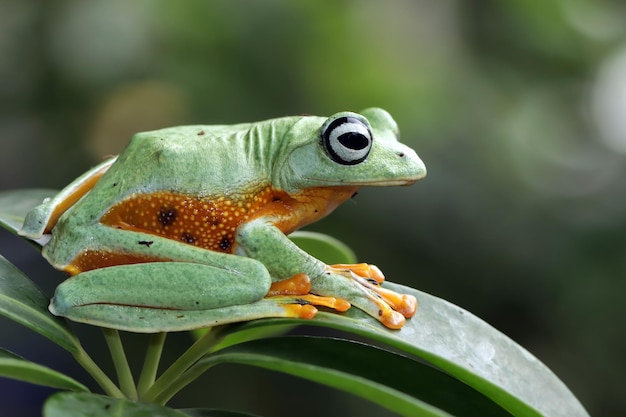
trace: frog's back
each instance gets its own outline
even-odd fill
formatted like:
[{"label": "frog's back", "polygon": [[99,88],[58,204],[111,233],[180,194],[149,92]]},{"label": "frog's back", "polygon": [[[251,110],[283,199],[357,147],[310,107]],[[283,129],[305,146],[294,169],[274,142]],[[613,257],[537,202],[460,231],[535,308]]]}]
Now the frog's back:
[{"label": "frog's back", "polygon": [[111,168],[98,184],[97,189],[117,188],[116,193],[117,200],[122,195],[158,191],[175,191],[179,193],[200,196],[214,196],[237,192],[241,188],[266,181],[269,177],[274,153],[275,144],[264,135],[262,124],[242,124],[227,126],[186,126],[164,129],[136,134]]},{"label": "frog's back", "polygon": [[[268,189],[274,144],[262,130],[265,125],[257,123],[226,126],[185,126],[140,133],[136,134],[115,162],[95,185],[89,194],[70,209],[68,215],[60,218],[64,228],[74,228],[86,224],[100,222],[105,215],[115,207],[127,207],[140,200],[163,207],[170,200],[179,202],[196,200],[213,201],[220,199],[239,200],[262,193]],[[167,223],[167,212],[163,213],[160,218],[163,223]]]},{"label": "frog's back", "polygon": [[267,131],[260,130],[262,124],[229,126],[187,126],[137,134],[88,194],[60,217],[44,254],[53,265],[70,272],[117,264],[118,258],[98,252],[94,255],[79,256],[83,248],[96,236],[105,237],[121,229],[160,236],[210,250],[231,253],[235,247],[235,234],[239,225],[251,218],[274,199],[274,190],[271,186],[270,173],[273,160],[265,158],[275,155],[272,148],[276,141],[268,140]]},{"label": "frog's back", "polygon": [[[91,170],[73,182],[60,193],[31,212],[22,231],[23,236],[38,238],[44,233],[49,233],[62,216],[70,227],[97,222],[111,207],[133,196],[170,193],[185,196],[203,198],[214,198],[236,194],[251,194],[267,189],[272,161],[281,145],[281,138],[277,133],[276,124],[291,123],[290,117],[263,122],[232,125],[197,125],[168,128],[135,134],[119,156]],[[68,210],[72,216],[63,216]]]}]

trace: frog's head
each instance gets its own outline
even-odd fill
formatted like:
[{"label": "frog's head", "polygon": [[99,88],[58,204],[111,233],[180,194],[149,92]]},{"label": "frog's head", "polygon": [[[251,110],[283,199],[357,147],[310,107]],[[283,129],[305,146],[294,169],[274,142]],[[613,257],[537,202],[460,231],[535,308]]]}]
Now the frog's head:
[{"label": "frog's head", "polygon": [[338,113],[326,119],[315,117],[304,117],[294,124],[288,133],[283,161],[277,173],[280,186],[287,191],[294,191],[309,187],[330,186],[380,186],[412,184],[426,175],[426,168],[414,150],[398,141],[398,128],[396,123],[386,111],[376,108],[364,110],[361,114],[346,112]]}]

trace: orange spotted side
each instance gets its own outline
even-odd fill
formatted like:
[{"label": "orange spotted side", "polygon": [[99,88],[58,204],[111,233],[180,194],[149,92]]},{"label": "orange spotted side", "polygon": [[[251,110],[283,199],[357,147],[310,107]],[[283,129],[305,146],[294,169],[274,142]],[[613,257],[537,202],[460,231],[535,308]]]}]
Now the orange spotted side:
[{"label": "orange spotted side", "polygon": [[[226,253],[234,253],[237,243],[235,239],[237,228],[242,224],[264,216],[283,232],[287,234],[328,214],[337,206],[354,195],[358,187],[324,187],[307,189],[293,195],[268,186],[254,193],[215,197],[197,197],[164,191],[142,194],[136,194],[111,207],[100,220],[102,224],[119,229],[138,231],[161,236],[205,249]],[[106,253],[99,251],[85,251],[73,261],[66,270],[72,274],[92,269],[115,265],[159,261],[166,260],[137,255]],[[152,242],[144,242],[148,247]]]}]

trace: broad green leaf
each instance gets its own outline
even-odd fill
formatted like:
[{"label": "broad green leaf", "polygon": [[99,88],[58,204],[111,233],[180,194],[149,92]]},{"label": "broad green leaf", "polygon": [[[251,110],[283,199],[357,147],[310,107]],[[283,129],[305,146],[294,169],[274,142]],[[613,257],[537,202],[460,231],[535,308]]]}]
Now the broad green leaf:
[{"label": "broad green leaf", "polygon": [[229,347],[201,360],[198,366],[202,367],[224,362],[253,365],[298,376],[344,390],[379,404],[388,409],[405,416],[462,416],[479,415],[485,417],[506,416],[510,414],[483,395],[439,370],[404,356],[361,343],[337,339],[313,337],[282,337],[257,340]]},{"label": "broad green leaf", "polygon": [[328,264],[351,263],[356,263],[356,257],[353,251],[342,242],[330,236],[321,233],[305,231],[297,231],[289,235],[289,238],[304,251]]},{"label": "broad green leaf", "polygon": [[21,190],[5,191],[0,192],[0,227],[3,227],[15,234],[21,227],[27,213],[36,206],[42,203],[45,198],[55,195],[58,191],[47,189],[25,189]]},{"label": "broad green leaf", "polygon": [[54,316],[48,310],[49,300],[37,286],[5,258],[0,255],[0,314],[9,318],[48,338],[73,354],[79,351],[79,344],[73,333],[64,320]]},{"label": "broad green leaf", "polygon": [[258,416],[248,413],[227,410],[213,409],[182,409],[178,411],[184,412],[187,416],[194,417],[258,417]]},{"label": "broad green leaf", "polygon": [[87,416],[92,417],[189,417],[185,413],[172,409],[152,404],[140,403],[133,402],[129,400],[119,399],[88,393],[80,393],[60,392],[48,398],[44,405],[43,417],[83,417]]},{"label": "broad green leaf", "polygon": [[90,391],[84,385],[65,375],[44,366],[31,362],[0,348],[0,376],[40,385],[68,390],[79,391]]},{"label": "broad green leaf", "polygon": [[[418,312],[401,330],[389,330],[354,307],[344,314],[320,312],[313,320],[298,320],[303,324],[329,327],[361,335],[380,342],[429,362],[487,396],[516,416],[571,417],[586,417],[588,413],[567,387],[547,367],[531,354],[512,340],[469,312],[444,300],[411,288],[388,282],[384,286],[395,291],[414,295],[418,301]],[[249,322],[242,326],[240,330],[260,326],[272,326],[294,321],[285,319],[268,319]]]}]

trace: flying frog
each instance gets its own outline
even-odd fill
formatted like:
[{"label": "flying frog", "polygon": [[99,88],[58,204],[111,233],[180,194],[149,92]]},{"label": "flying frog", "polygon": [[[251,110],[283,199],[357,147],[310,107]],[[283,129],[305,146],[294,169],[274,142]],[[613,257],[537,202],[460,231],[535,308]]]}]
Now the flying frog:
[{"label": "flying frog", "polygon": [[426,175],[425,166],[413,150],[398,141],[398,126],[386,111],[372,107],[360,113],[342,112],[327,118],[308,116],[286,117],[248,124],[177,127],[135,134],[123,152],[91,169],[27,215],[20,234],[33,240],[51,234],[42,254],[54,267],[72,275],[57,287],[49,311],[79,322],[138,332],[178,331],[267,317],[313,318],[319,305],[342,313],[354,305],[392,329],[401,328],[417,309],[416,298],[382,288],[384,276],[376,266],[364,263],[328,265],[298,248],[286,235],[321,218],[354,195],[361,186],[409,185]]}]

